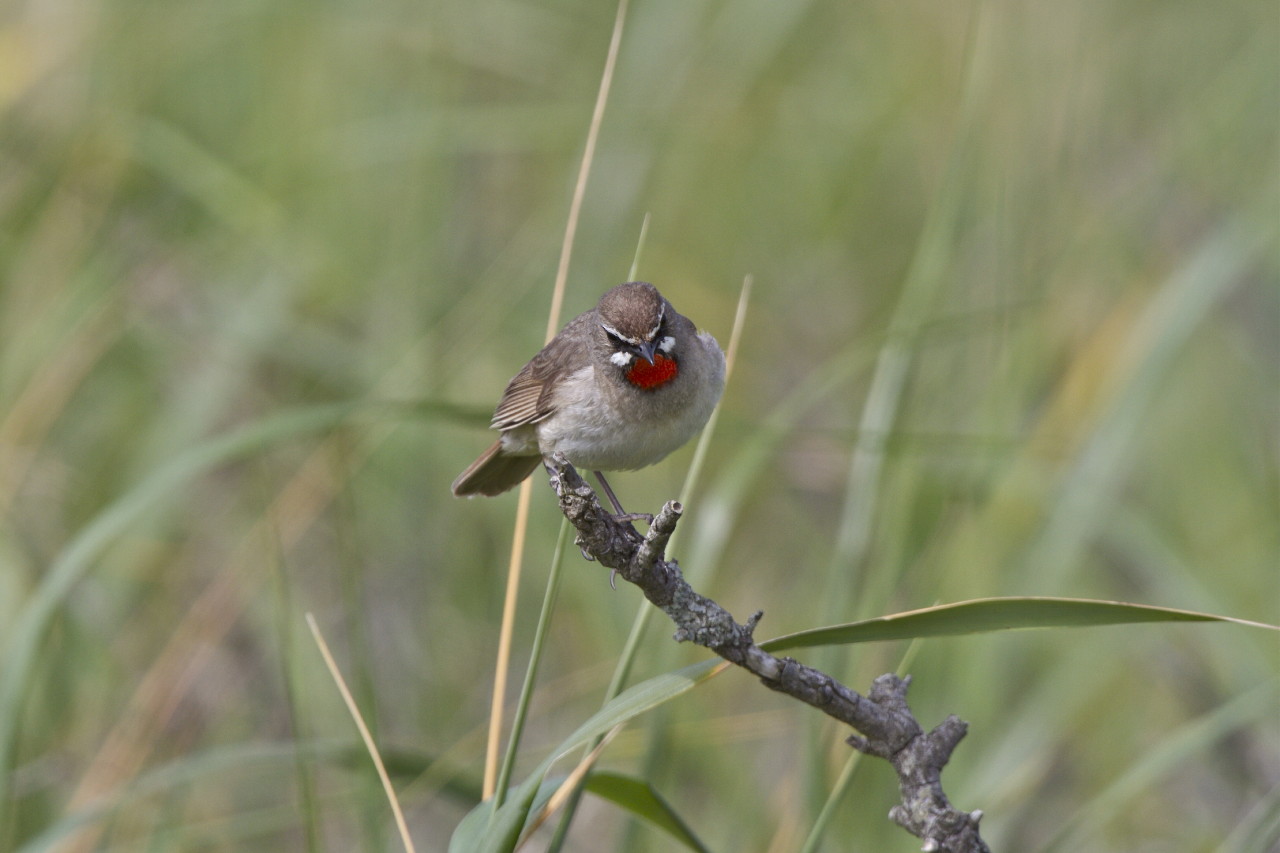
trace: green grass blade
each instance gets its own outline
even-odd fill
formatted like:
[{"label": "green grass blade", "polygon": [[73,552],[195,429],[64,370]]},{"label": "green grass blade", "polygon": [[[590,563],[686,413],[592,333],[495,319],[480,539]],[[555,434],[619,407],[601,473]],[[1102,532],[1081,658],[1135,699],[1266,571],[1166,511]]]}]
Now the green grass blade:
[{"label": "green grass blade", "polygon": [[1270,240],[1270,235],[1243,224],[1229,224],[1203,239],[1168,279],[1146,308],[1125,348],[1116,355],[1124,385],[1104,411],[1061,486],[1060,494],[1043,532],[1024,558],[1028,569],[1022,577],[1038,591],[1054,591],[1066,577],[1079,553],[1115,511],[1118,496],[1149,425],[1146,414],[1192,335],[1221,300],[1245,282]]},{"label": "green grass blade", "polygon": [[1260,853],[1280,847],[1280,782],[1243,816],[1215,853]]},{"label": "green grass blade", "polygon": [[563,559],[569,524],[567,518],[562,520],[553,554],[542,605],[532,643],[525,678],[517,704],[506,751],[498,777],[495,797],[501,807],[514,766],[544,649],[545,639],[554,609],[562,573]]},{"label": "green grass blade", "polygon": [[628,272],[627,279],[629,281],[637,280],[639,264],[647,238],[648,231],[651,219],[651,213],[646,213],[642,221],[639,235],[633,260]]},{"label": "green grass blade", "polygon": [[1280,627],[1236,618],[1185,610],[1109,601],[1047,597],[1017,597],[1013,598],[988,598],[935,606],[851,623],[808,630],[762,642],[761,647],[772,652],[801,648],[981,633],[1003,630],[1060,627],[1080,627],[1168,622],[1225,622],[1280,631]]},{"label": "green grass blade", "polygon": [[610,801],[665,832],[689,849],[705,853],[709,850],[696,836],[671,805],[646,780],[608,772],[596,772],[589,776],[584,786],[587,791]]},{"label": "green grass blade", "polygon": [[711,658],[676,671],[663,674],[640,683],[625,691],[598,711],[557,747],[551,760],[606,733],[616,726],[632,719],[687,692],[712,676],[717,668],[726,664],[718,658]]},{"label": "green grass blade", "polygon": [[296,761],[330,757],[351,749],[346,743],[304,744],[286,742],[242,745],[213,749],[183,758],[145,774],[119,792],[63,817],[17,849],[16,853],[40,853],[60,849],[67,836],[95,822],[108,820],[123,808],[144,798],[159,795],[204,782],[219,774],[241,772],[260,774],[277,769],[282,773],[287,772]]},{"label": "green grass blade", "polygon": [[511,791],[504,804],[494,811],[494,799],[485,800],[468,813],[456,827],[449,846],[450,853],[503,853],[514,849],[543,783],[546,771],[550,764],[548,759],[516,789]]},{"label": "green grass blade", "polygon": [[1179,765],[1199,755],[1220,739],[1252,722],[1273,717],[1276,705],[1277,682],[1271,681],[1239,696],[1174,731],[1110,784],[1101,790],[1056,832],[1052,839],[1041,849],[1043,853],[1089,849],[1088,836],[1121,811],[1139,794],[1157,785],[1162,778],[1175,771]]},{"label": "green grass blade", "polygon": [[849,754],[841,771],[818,815],[802,848],[799,853],[816,853],[820,848],[825,834],[844,796],[852,783],[856,771],[860,765],[863,753],[853,750]]},{"label": "green grass blade", "polygon": [[497,851],[510,850],[517,840],[536,799],[546,799],[537,795],[549,769],[555,761],[570,751],[592,742],[612,729],[690,690],[713,675],[724,662],[713,658],[671,673],[660,675],[632,687],[604,706],[552,751],[548,756],[510,795],[508,801],[494,814],[492,801],[488,800],[474,808],[458,825],[451,840],[450,851]]},{"label": "green grass blade", "polygon": [[232,460],[249,456],[274,443],[333,428],[345,420],[365,404],[342,403],[303,409],[277,415],[199,445],[158,468],[131,491],[114,501],[78,533],[54,560],[28,604],[20,612],[6,639],[0,672],[0,808],[7,801],[9,774],[25,691],[49,623],[76,583],[86,575],[102,552],[132,524],[194,478]]},{"label": "green grass blade", "polygon": [[833,356],[810,370],[794,389],[788,393],[750,433],[722,467],[715,481],[698,505],[698,529],[695,538],[690,542],[686,573],[691,582],[702,586],[713,579],[713,570],[726,550],[736,520],[773,462],[814,407],[834,394],[858,372],[869,365],[873,353],[860,341],[843,348]]}]

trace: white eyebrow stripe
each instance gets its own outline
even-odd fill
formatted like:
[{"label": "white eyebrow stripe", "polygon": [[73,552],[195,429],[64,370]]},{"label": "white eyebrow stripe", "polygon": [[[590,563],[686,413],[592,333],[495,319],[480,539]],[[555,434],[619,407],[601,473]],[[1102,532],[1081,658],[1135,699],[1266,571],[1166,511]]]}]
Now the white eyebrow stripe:
[{"label": "white eyebrow stripe", "polygon": [[665,318],[665,304],[660,307],[660,309],[657,323],[650,331],[646,337],[646,340],[653,340],[656,336]]},{"label": "white eyebrow stripe", "polygon": [[637,346],[641,343],[638,341],[623,335],[607,323],[601,322],[600,325],[607,333],[625,342],[634,346]]}]

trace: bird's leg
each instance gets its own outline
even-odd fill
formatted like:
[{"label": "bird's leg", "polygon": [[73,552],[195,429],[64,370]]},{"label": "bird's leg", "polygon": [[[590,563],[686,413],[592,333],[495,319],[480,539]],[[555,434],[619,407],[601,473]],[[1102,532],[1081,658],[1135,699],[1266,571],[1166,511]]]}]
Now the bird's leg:
[{"label": "bird's leg", "polygon": [[621,506],[616,496],[603,475],[601,471],[592,471],[594,475],[608,498],[614,510],[615,518],[621,521],[628,521],[641,520],[651,524],[655,516],[645,513],[627,513]]},{"label": "bird's leg", "polygon": [[[639,513],[626,513],[621,506],[616,496],[603,475],[601,471],[592,471],[594,475],[608,498],[615,512],[615,518],[620,521],[627,521],[642,520],[651,525],[654,518],[653,514]],[[616,581],[617,569],[612,569],[610,575],[610,587],[616,590]]]},{"label": "bird's leg", "polygon": [[624,515],[625,513],[612,489],[600,471],[594,471],[593,473],[612,505],[616,515]]}]

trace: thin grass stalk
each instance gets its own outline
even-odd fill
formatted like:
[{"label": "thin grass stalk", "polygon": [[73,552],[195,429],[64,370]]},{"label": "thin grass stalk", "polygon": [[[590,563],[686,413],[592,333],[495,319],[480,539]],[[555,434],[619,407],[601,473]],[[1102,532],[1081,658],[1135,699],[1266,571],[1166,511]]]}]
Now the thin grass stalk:
[{"label": "thin grass stalk", "polygon": [[516,847],[518,851],[546,821],[560,808],[568,802],[580,797],[581,786],[586,777],[612,739],[621,731],[625,724],[620,724],[598,738],[594,748],[583,757],[566,778],[564,782],[549,799],[545,805],[533,818]]},{"label": "thin grass stalk", "polygon": [[[334,531],[340,568],[341,597],[344,622],[349,628],[349,663],[351,667],[350,686],[360,705],[366,709],[371,738],[378,739],[378,694],[373,682],[374,656],[370,648],[364,587],[362,581],[364,574],[354,547],[354,534],[351,521],[356,515],[349,490],[336,488],[332,500],[339,511],[334,513]],[[366,805],[360,809],[360,822],[367,849],[387,849],[386,824],[380,810],[381,798],[377,779],[366,771],[363,775],[363,787],[359,795]],[[356,469],[360,452],[347,431],[338,431],[330,440],[334,450],[328,461],[332,469],[329,481],[338,484],[348,481],[348,472]]]},{"label": "thin grass stalk", "polygon": [[335,661],[312,613],[307,613],[305,617],[322,657],[357,728],[381,781],[395,820],[403,844],[407,853],[416,853],[396,792],[392,785],[377,747],[360,711]]},{"label": "thin grass stalk", "polygon": [[554,549],[542,607],[533,637],[529,660],[522,689],[516,706],[506,752],[498,777],[493,814],[502,806],[508,788],[531,700],[544,647],[544,642],[554,608],[562,573],[563,558],[569,525],[568,520],[563,518]]},{"label": "thin grass stalk", "polygon": [[497,789],[498,751],[501,737],[503,712],[513,630],[518,597],[518,592],[531,496],[531,481],[527,478],[520,486],[510,552],[502,620],[500,629],[488,732],[482,793],[485,800],[494,797]]},{"label": "thin grass stalk", "polygon": [[[278,527],[272,525],[270,571],[272,581],[273,603],[273,625],[280,651],[279,660],[285,705],[294,742],[301,744],[308,739],[300,712],[302,707],[298,700],[298,685],[292,669],[295,650],[292,631],[292,596],[288,578],[284,570],[283,547]],[[314,777],[308,760],[300,749],[295,751],[293,771],[298,789],[298,817],[303,827],[305,850],[309,853],[319,853],[319,813]]]},{"label": "thin grass stalk", "polygon": [[637,280],[639,263],[647,240],[647,236],[651,218],[651,214],[647,211],[642,220],[640,231],[635,252],[632,263],[629,269],[627,277],[628,282]]},{"label": "thin grass stalk", "polygon": [[856,770],[860,764],[860,760],[863,754],[855,750],[851,751],[823,807],[816,818],[808,836],[800,849],[800,853],[816,853],[820,848],[821,843],[830,822],[852,783]]},{"label": "thin grass stalk", "polygon": [[[483,793],[486,800],[495,794],[497,780],[498,758],[511,638],[515,616],[522,563],[524,533],[533,483],[527,478],[520,487],[497,658],[495,665],[494,684],[485,766]],[[549,343],[558,329],[569,265],[586,187],[616,65],[628,0],[620,0],[605,64],[566,225],[544,340]]]}]

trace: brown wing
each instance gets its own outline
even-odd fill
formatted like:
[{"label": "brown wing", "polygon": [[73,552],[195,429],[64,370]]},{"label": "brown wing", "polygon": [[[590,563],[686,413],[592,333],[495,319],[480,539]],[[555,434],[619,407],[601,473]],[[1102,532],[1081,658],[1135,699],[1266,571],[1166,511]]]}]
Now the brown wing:
[{"label": "brown wing", "polygon": [[587,312],[572,321],[536,355],[521,370],[509,383],[494,413],[491,425],[494,429],[504,430],[541,421],[553,413],[553,396],[558,383],[565,377],[587,363],[589,335],[594,331],[591,327],[591,312]]}]

